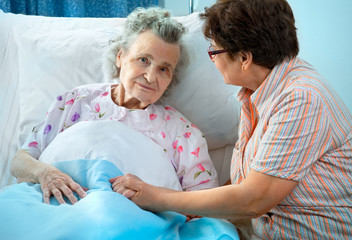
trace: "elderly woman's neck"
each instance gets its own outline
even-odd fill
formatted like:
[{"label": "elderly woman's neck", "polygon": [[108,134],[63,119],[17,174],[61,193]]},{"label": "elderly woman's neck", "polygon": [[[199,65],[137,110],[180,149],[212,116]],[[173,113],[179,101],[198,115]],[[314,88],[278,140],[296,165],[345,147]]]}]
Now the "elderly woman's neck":
[{"label": "elderly woman's neck", "polygon": [[112,100],[116,105],[127,108],[128,109],[145,109],[150,104],[145,104],[137,99],[132,97],[129,97],[126,93],[126,91],[123,85],[122,84],[118,84],[118,85],[112,87],[111,90],[111,96]]}]

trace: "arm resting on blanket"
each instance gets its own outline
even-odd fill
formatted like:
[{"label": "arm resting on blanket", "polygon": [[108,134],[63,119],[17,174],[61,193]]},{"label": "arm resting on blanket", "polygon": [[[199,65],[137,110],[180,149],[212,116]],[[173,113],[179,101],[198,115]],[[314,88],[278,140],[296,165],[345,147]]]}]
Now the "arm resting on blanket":
[{"label": "arm resting on blanket", "polygon": [[188,192],[173,191],[168,189],[152,186],[143,182],[135,176],[128,174],[117,178],[113,184],[113,189],[129,198],[144,209],[154,211],[168,211],[185,212],[202,216],[229,219],[235,221],[258,217],[265,213],[278,204],[287,196],[298,183],[294,181],[271,176],[260,173],[251,169],[249,175],[241,184],[223,186],[217,188]]},{"label": "arm resting on blanket", "polygon": [[12,175],[16,177],[19,182],[23,182],[40,183],[43,194],[44,202],[50,204],[49,198],[53,194],[60,204],[65,203],[63,196],[64,195],[70,200],[72,204],[76,203],[77,199],[74,195],[72,191],[76,192],[81,198],[85,197],[86,193],[80,185],[73,181],[71,177],[49,164],[41,162],[34,158],[24,150],[19,150],[15,155],[12,160],[11,171]]}]

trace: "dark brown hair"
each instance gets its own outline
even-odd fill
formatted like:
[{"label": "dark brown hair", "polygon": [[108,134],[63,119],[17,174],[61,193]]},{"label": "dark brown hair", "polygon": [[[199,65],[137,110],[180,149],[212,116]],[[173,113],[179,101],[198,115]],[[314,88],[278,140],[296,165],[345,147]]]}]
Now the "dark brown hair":
[{"label": "dark brown hair", "polygon": [[258,65],[269,68],[272,68],[287,58],[292,58],[296,57],[299,51],[299,45],[297,37],[294,16],[291,8],[286,0],[218,0],[212,7],[205,8],[205,12],[200,15],[201,19],[206,20],[203,31],[206,38],[211,39],[218,45],[228,50],[231,60],[239,52],[251,52],[253,56],[253,62]]}]

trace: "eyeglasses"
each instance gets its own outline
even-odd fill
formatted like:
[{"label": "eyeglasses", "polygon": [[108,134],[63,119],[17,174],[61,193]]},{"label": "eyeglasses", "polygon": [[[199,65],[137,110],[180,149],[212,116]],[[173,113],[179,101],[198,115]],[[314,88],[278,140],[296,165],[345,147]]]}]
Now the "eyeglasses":
[{"label": "eyeglasses", "polygon": [[228,52],[229,51],[224,49],[220,50],[214,50],[212,45],[210,45],[208,49],[208,53],[211,60],[213,60],[215,57],[215,55],[222,53]]}]

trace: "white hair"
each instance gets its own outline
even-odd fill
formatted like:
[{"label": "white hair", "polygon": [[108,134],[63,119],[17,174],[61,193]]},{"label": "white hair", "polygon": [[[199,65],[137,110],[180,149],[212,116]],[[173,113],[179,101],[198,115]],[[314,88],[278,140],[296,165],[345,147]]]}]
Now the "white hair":
[{"label": "white hair", "polygon": [[120,49],[123,49],[127,52],[140,33],[146,30],[150,30],[157,36],[167,43],[176,44],[180,45],[180,57],[173,74],[172,80],[168,88],[163,95],[167,95],[171,88],[178,83],[178,76],[181,71],[189,62],[189,56],[186,45],[183,40],[182,36],[187,32],[187,29],[180,23],[172,18],[169,11],[163,9],[158,7],[153,7],[151,8],[138,8],[128,15],[125,22],[123,33],[112,40],[110,42],[104,57],[104,67],[105,73],[110,80],[119,78],[120,69],[116,65],[116,58]]}]

